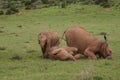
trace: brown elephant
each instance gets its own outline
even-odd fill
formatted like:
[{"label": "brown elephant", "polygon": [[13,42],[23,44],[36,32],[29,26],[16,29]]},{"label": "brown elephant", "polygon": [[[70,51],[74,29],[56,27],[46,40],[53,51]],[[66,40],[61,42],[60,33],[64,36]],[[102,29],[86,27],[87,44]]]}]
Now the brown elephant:
[{"label": "brown elephant", "polygon": [[61,61],[66,60],[71,60],[75,61],[76,59],[72,54],[71,52],[73,52],[77,51],[77,48],[73,47],[69,47],[61,48],[57,46],[53,47],[52,46],[49,50],[49,53],[48,54],[50,59],[57,60],[63,60]]},{"label": "brown elephant", "polygon": [[41,48],[43,55],[44,58],[48,58],[48,52],[49,48],[53,47],[54,46],[58,46],[59,44],[59,40],[58,33],[54,31],[46,31],[39,33],[38,37],[38,41],[41,47]]},{"label": "brown elephant", "polygon": [[105,41],[101,41],[94,36],[82,27],[78,26],[73,26],[75,27],[71,27],[66,30],[63,35],[63,38],[65,34],[65,39],[67,43],[68,46],[70,47],[74,47],[78,48],[78,52],[76,52],[82,54],[86,56],[90,59],[97,59],[96,54],[100,55],[98,56],[100,57],[107,58],[111,59],[112,57],[112,51],[107,42],[106,34],[105,36],[104,34]]}]

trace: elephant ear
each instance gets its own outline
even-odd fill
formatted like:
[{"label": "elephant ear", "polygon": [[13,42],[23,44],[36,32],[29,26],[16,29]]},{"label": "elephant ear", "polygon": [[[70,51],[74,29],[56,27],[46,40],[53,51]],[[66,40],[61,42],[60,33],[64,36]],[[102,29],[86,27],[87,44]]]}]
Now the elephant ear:
[{"label": "elephant ear", "polygon": [[43,47],[42,48],[43,55],[46,51],[47,45],[47,40],[45,40],[45,43]]},{"label": "elephant ear", "polygon": [[45,44],[47,39],[45,35],[41,33],[40,33],[38,38],[39,42],[39,44],[42,46],[40,47],[44,47]]}]

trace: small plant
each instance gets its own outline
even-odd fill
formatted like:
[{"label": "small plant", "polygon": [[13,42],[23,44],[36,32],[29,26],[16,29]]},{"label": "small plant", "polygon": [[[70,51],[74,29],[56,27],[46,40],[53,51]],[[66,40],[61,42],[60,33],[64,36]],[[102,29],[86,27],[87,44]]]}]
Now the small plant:
[{"label": "small plant", "polygon": [[24,2],[25,6],[31,5],[33,3],[29,0],[27,0]]},{"label": "small plant", "polygon": [[95,76],[94,75],[93,80],[105,80],[101,77],[99,76]]},{"label": "small plant", "polygon": [[106,67],[108,65],[109,67],[110,63],[106,62],[105,62]]},{"label": "small plant", "polygon": [[11,7],[10,10],[16,13],[19,12],[19,9],[15,8],[16,7]]},{"label": "small plant", "polygon": [[120,2],[118,3],[116,3],[115,6],[116,9],[120,10]]},{"label": "small plant", "polygon": [[95,71],[94,66],[90,65],[92,66],[87,67],[89,68],[84,68],[80,74],[80,75],[77,80],[91,80],[91,76],[93,76],[93,74]]},{"label": "small plant", "polygon": [[66,0],[65,1],[63,0],[61,6],[61,8],[66,8],[67,6]]},{"label": "small plant", "polygon": [[5,14],[8,15],[14,14],[13,13],[13,11],[9,10],[11,9],[8,9]]},{"label": "small plant", "polygon": [[9,59],[14,60],[21,60],[22,58],[20,55],[16,54],[14,55]]},{"label": "small plant", "polygon": [[1,9],[0,11],[0,15],[3,15],[4,13]]},{"label": "small plant", "polygon": [[31,6],[29,5],[25,7],[26,10],[30,10],[31,8]]},{"label": "small plant", "polygon": [[0,33],[3,33],[5,31],[1,30],[0,29]]},{"label": "small plant", "polygon": [[94,4],[99,5],[105,8],[112,6],[110,4],[110,0],[83,0],[83,4]]},{"label": "small plant", "polygon": [[27,0],[24,2],[25,8],[26,10],[35,9],[36,9],[38,4],[40,3],[36,1],[39,1],[37,0]]},{"label": "small plant", "polygon": [[8,15],[14,14],[18,12],[19,12],[19,8],[18,10],[17,8],[13,6],[8,9],[7,10],[5,14]]},{"label": "small plant", "polygon": [[27,53],[32,53],[36,52],[36,50],[27,50]]},{"label": "small plant", "polygon": [[27,43],[31,43],[28,41],[24,42]]},{"label": "small plant", "polygon": [[2,51],[7,49],[4,47],[0,47],[0,51],[1,49]]},{"label": "small plant", "polygon": [[106,8],[110,7],[110,4],[106,2],[104,2],[99,5],[103,7],[104,8]]},{"label": "small plant", "polygon": [[22,28],[22,25],[18,25],[17,27]]},{"label": "small plant", "polygon": [[43,4],[48,4],[50,2],[47,0],[41,0]]}]

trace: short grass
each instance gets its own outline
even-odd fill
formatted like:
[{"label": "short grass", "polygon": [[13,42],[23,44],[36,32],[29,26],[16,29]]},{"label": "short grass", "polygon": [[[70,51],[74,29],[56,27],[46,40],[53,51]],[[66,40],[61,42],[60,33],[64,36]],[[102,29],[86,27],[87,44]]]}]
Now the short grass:
[{"label": "short grass", "polygon": [[[119,55],[120,49],[120,11],[114,10],[111,8],[104,9],[99,6],[91,5],[83,5],[78,3],[78,4],[69,5],[66,9],[62,9],[59,7],[55,7],[39,9],[26,11],[23,11],[23,14],[20,15],[18,14],[7,16],[6,15],[0,16],[0,80],[120,80],[120,53]],[[41,57],[42,55],[40,47],[37,42],[38,34],[39,32],[47,30],[53,30],[58,32],[60,37],[61,37],[65,29],[69,27],[69,26],[73,26],[75,25],[79,25],[83,26],[94,35],[99,38],[99,39],[104,41],[103,36],[99,35],[102,31],[103,32],[107,33],[108,39],[108,41],[111,46],[113,50],[113,60],[108,60],[102,59],[94,60],[96,61],[85,59],[81,59],[75,62],[71,61],[53,61],[48,59],[44,59]],[[64,41],[61,41],[61,46],[66,46]]]}]

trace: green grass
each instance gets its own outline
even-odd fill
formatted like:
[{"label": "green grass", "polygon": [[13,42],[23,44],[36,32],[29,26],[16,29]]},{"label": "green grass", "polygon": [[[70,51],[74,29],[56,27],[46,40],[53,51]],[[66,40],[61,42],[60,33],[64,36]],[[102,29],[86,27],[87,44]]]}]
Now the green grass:
[{"label": "green grass", "polygon": [[[120,80],[120,53],[119,55],[120,49],[120,24],[119,26],[120,18],[120,11],[114,10],[110,8],[108,9],[104,9],[98,6],[92,5],[85,5],[77,4],[75,5],[71,5],[64,9],[57,7],[46,8],[27,11],[24,11],[24,13],[20,15],[16,14],[15,15],[5,16],[7,15],[0,16],[0,80],[82,80],[81,76],[84,77],[89,77],[89,79],[94,80]],[[64,31],[64,30],[70,26],[74,26],[72,25],[79,25],[84,26],[87,30],[91,32],[97,37],[101,40],[104,40],[102,35],[98,35],[102,32],[106,32],[108,35],[108,40],[113,50],[113,60],[111,60],[99,59],[94,61],[86,59],[81,59],[75,62],[71,61],[53,61],[48,59],[44,59],[41,57],[42,55],[40,48],[37,41],[39,31],[40,32],[46,30],[54,30],[58,32],[61,37]],[[13,59],[16,55],[22,57],[19,59]],[[61,46],[66,46],[64,41],[61,41]],[[91,66],[93,66],[93,72],[89,72],[91,69],[92,71]],[[85,72],[88,71],[88,73]]]}]

